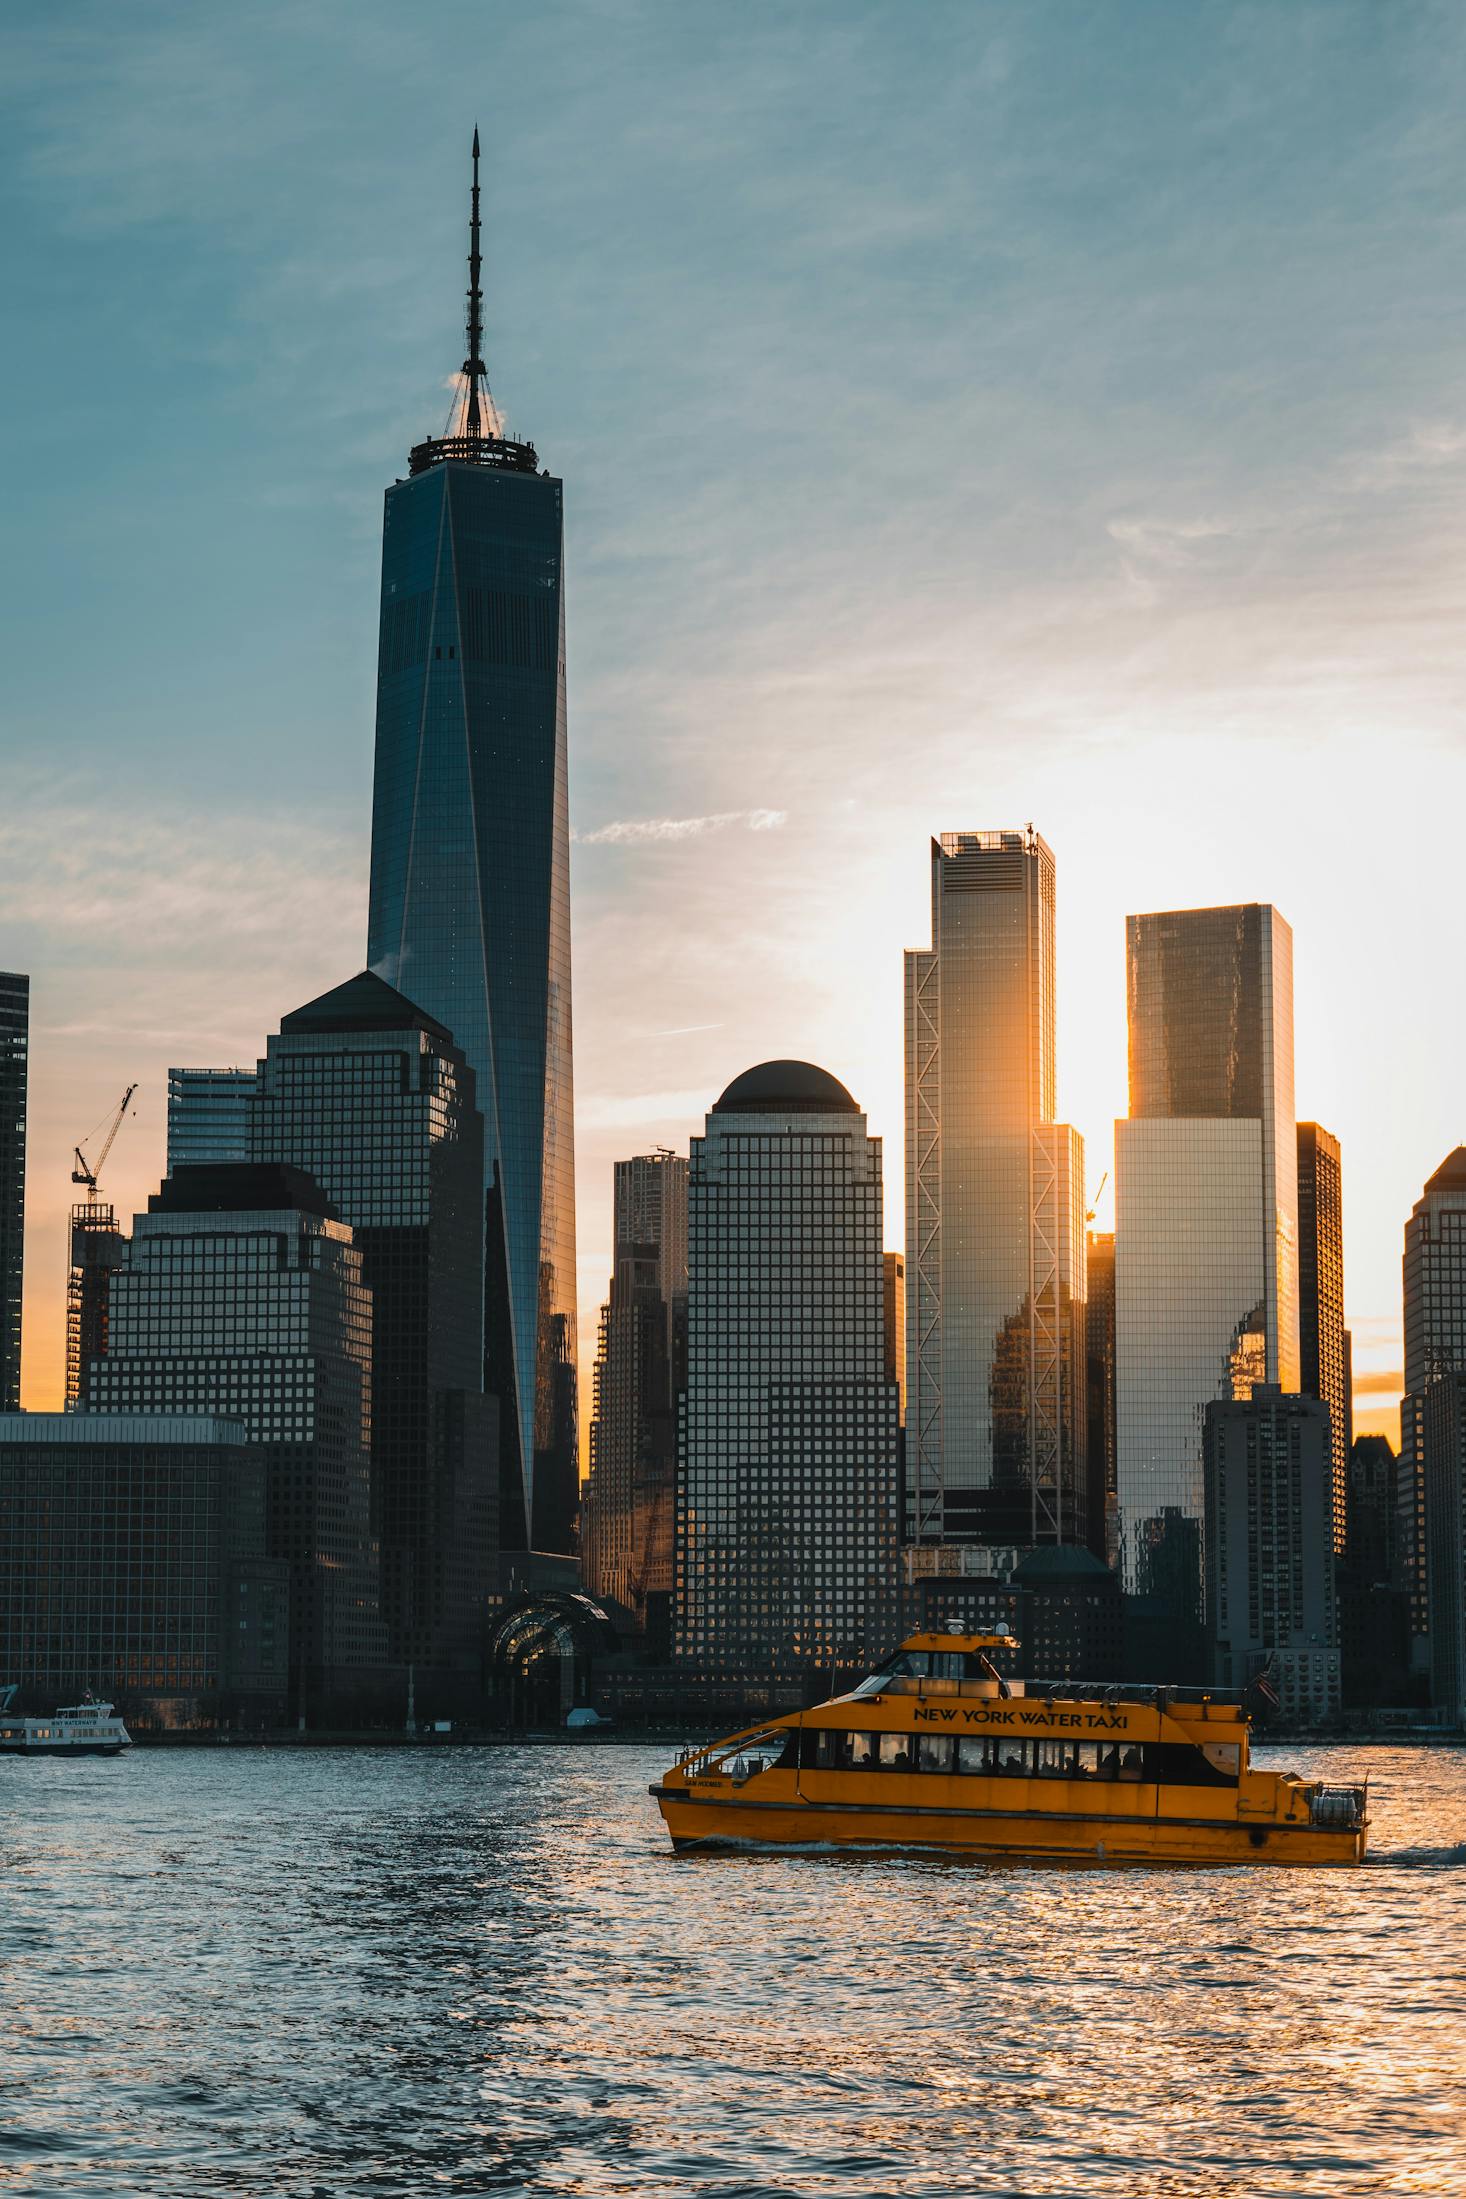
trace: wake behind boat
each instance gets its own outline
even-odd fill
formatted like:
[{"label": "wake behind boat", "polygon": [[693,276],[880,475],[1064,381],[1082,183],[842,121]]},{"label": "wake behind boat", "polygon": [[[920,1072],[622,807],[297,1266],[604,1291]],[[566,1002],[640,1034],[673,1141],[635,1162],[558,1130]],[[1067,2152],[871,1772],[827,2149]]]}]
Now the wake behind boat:
[{"label": "wake behind boat", "polygon": [[850,1847],[925,1847],[980,1855],[1091,1862],[1350,1864],[1362,1861],[1367,1841],[1366,1791],[1249,1767],[1249,1710],[1241,1700],[1197,1689],[1037,1684],[1003,1678],[991,1657],[1019,1646],[1010,1635],[918,1633],[851,1693],[688,1753],[651,1788],[676,1849],[827,1844]]},{"label": "wake behind boat", "polygon": [[33,1756],[117,1755],[134,1744],[112,1705],[87,1695],[79,1705],[59,1708],[48,1716],[16,1717],[9,1710],[17,1690],[14,1686],[0,1691],[0,1753]]}]

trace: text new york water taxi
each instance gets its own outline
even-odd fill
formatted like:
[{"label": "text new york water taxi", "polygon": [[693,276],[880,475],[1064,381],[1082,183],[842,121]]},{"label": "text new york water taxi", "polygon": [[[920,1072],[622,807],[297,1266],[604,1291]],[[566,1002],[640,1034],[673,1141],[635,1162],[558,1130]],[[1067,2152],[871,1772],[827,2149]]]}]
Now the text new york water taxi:
[{"label": "text new york water taxi", "polygon": [[1362,1861],[1367,1839],[1366,1788],[1338,1787],[1249,1766],[1249,1713],[1241,1701],[1191,1689],[1035,1684],[1001,1677],[992,1656],[1019,1647],[1011,1635],[920,1632],[850,1693],[690,1752],[651,1787],[676,1849],[805,1845],[934,1848],[977,1855],[1089,1862],[1348,1864]]}]

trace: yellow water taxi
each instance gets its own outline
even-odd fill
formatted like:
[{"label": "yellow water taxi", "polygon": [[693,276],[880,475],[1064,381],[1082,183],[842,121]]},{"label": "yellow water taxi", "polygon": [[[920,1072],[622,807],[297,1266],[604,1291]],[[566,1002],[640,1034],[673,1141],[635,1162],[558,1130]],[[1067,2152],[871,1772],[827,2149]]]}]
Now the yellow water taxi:
[{"label": "yellow water taxi", "polygon": [[917,1633],[852,1692],[687,1753],[652,1788],[676,1850],[799,1845],[878,1848],[919,1847],[973,1855],[1106,1864],[1135,1863],[1338,1865],[1361,1862],[1368,1841],[1367,1788],[1329,1786],[1291,1773],[1256,1770],[1249,1765],[1250,1714],[1245,1702],[1196,1689],[1029,1684],[1002,1676],[993,1658],[1019,1646],[1010,1634]]}]

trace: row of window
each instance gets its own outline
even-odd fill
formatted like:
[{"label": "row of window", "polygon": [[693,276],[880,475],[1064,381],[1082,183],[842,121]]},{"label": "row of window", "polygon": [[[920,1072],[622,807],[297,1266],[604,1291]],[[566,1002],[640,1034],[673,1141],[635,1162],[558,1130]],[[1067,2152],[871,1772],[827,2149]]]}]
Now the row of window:
[{"label": "row of window", "polygon": [[1241,1755],[1236,1744],[1211,1744],[1205,1749],[1187,1744],[1024,1738],[1005,1734],[973,1735],[848,1732],[844,1730],[792,1729],[778,1761],[783,1768],[853,1771],[931,1772],[943,1775],[1011,1776],[1197,1785],[1237,1784]]}]

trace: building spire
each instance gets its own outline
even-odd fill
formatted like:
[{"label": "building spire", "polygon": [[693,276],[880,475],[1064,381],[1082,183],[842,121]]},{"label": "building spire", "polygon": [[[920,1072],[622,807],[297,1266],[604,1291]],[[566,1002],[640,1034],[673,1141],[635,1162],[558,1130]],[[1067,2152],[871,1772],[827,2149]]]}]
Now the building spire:
[{"label": "building spire", "polygon": [[483,306],[481,283],[480,214],[480,186],[479,177],[480,143],[478,129],[475,125],[472,144],[472,173],[467,331],[467,355],[463,368],[466,383],[465,434],[473,439],[482,436],[485,431],[479,384],[486,379],[486,368],[482,358]]}]

